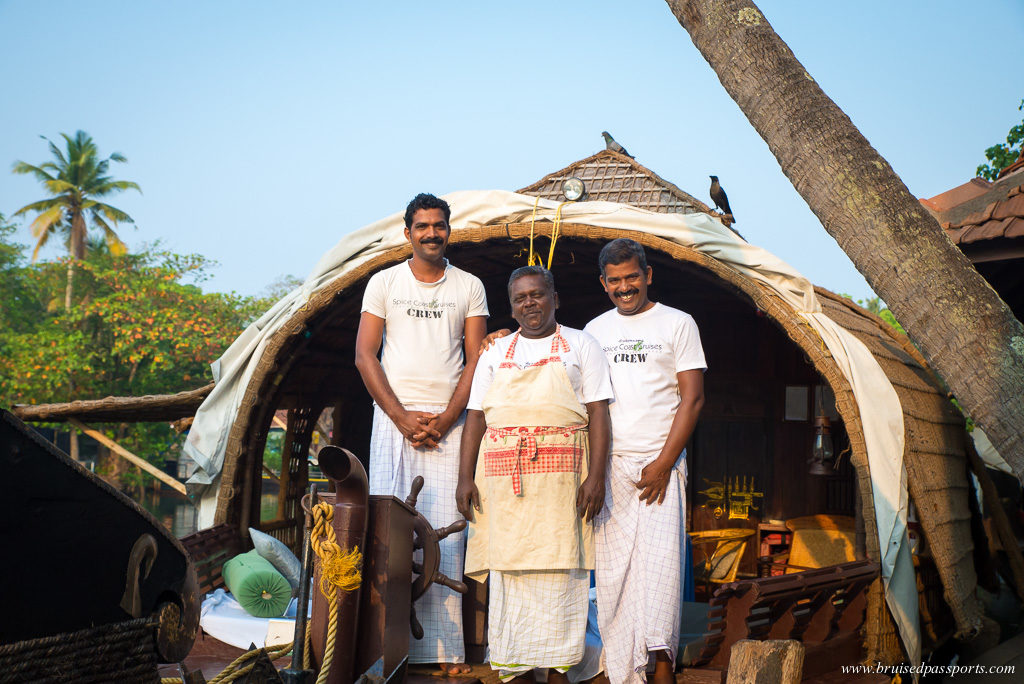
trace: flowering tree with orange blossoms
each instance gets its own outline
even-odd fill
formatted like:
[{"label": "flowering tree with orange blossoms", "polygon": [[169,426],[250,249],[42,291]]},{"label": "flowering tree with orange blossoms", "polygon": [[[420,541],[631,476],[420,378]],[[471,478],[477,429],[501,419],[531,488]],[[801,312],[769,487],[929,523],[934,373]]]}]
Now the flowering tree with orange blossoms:
[{"label": "flowering tree with orange blossoms", "polygon": [[[15,256],[0,266],[5,286],[33,295],[0,310],[0,405],[7,407],[16,403],[43,403],[114,396],[172,393],[201,386],[210,380],[209,365],[270,302],[232,294],[202,292],[199,284],[207,278],[213,263],[199,255],[178,255],[152,246],[137,254],[115,255],[98,248],[77,265],[75,305],[67,310],[61,300],[66,278],[64,261],[28,265]],[[175,456],[181,440],[165,425],[105,426],[105,431],[131,450],[158,463]]]}]

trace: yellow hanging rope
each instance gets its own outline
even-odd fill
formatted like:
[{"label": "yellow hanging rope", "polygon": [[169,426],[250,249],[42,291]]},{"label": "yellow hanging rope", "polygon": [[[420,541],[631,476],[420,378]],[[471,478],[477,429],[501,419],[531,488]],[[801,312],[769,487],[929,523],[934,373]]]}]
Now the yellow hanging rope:
[{"label": "yellow hanging rope", "polygon": [[313,530],[311,536],[311,545],[321,562],[320,570],[321,574],[320,591],[327,601],[329,608],[328,636],[317,684],[323,684],[327,681],[334,652],[337,627],[337,591],[351,591],[361,586],[361,575],[362,555],[357,546],[349,553],[343,554],[338,544],[332,523],[334,511],[334,506],[326,502],[320,502],[313,508]]},{"label": "yellow hanging rope", "polygon": [[540,260],[534,252],[534,232],[537,210],[540,197],[536,196],[531,219],[531,224],[529,245],[528,266],[536,265],[540,263]]},{"label": "yellow hanging rope", "polygon": [[332,600],[337,590],[350,591],[360,588],[361,582],[360,568],[362,564],[362,555],[357,546],[348,554],[343,554],[337,543],[335,532],[332,525],[334,509],[332,504],[321,502],[314,509],[314,527],[311,536],[311,545],[321,562],[321,570],[320,591],[326,599]]},{"label": "yellow hanging rope", "polygon": [[564,206],[571,202],[562,202],[556,209],[553,226],[550,246],[547,264],[547,270],[551,270],[556,243],[560,234],[561,221],[562,221],[561,213]]},{"label": "yellow hanging rope", "polygon": [[[551,271],[556,243],[560,235],[560,230],[562,219],[561,213],[564,205],[572,203],[568,201],[560,204],[556,209],[553,225],[550,245],[546,268]],[[534,249],[535,224],[540,196],[537,196],[535,200],[531,218],[531,222],[529,244],[528,266],[539,265],[543,265],[543,261]]]}]

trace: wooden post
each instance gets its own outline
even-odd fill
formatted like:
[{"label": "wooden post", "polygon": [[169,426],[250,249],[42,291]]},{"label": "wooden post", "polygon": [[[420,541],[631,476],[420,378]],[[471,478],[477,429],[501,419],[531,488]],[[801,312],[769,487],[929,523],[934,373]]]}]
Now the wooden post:
[{"label": "wooden post", "polygon": [[798,684],[801,680],[805,650],[803,644],[794,640],[740,640],[731,647],[726,684],[769,684]]},{"label": "wooden post", "polygon": [[1007,555],[1014,578],[1018,596],[1024,601],[1024,559],[1018,542],[1013,532],[995,486],[974,446],[973,441],[968,437],[966,441],[966,450],[970,465],[981,486],[986,509],[991,517],[1002,546]]},{"label": "wooden post", "polygon": [[83,433],[91,437],[110,449],[114,453],[147,472],[184,495],[188,495],[185,485],[142,458],[125,449],[102,433],[92,429],[74,418],[67,418],[68,423]]}]

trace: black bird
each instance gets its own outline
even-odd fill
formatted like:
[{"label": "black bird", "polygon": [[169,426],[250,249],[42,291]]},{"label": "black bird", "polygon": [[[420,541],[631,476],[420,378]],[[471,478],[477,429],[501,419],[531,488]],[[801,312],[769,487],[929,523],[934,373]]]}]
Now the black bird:
[{"label": "black bird", "polygon": [[602,134],[606,144],[606,149],[622,154],[631,158],[634,158],[623,146],[616,141],[614,139],[607,131],[603,131]]},{"label": "black bird", "polygon": [[716,208],[721,209],[723,213],[732,217],[734,224],[736,221],[729,204],[727,196],[720,184],[717,176],[711,174],[710,196],[714,203]]}]

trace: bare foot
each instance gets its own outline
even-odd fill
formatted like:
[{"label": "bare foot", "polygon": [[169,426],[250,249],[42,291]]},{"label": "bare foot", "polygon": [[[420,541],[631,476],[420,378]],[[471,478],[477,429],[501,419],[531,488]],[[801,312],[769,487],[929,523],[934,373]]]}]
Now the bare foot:
[{"label": "bare foot", "polygon": [[467,674],[471,671],[471,666],[467,663],[440,663],[439,667],[444,674],[450,676],[459,676]]}]

